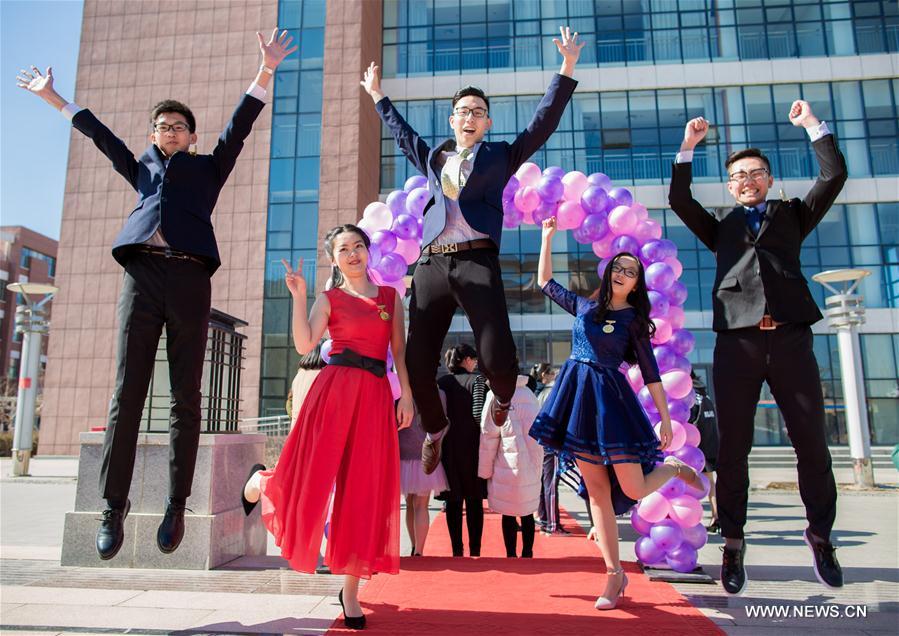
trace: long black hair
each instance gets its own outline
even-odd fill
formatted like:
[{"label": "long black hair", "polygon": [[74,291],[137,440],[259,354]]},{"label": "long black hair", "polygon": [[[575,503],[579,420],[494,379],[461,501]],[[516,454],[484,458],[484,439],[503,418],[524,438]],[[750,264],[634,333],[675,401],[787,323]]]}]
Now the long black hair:
[{"label": "long black hair", "polygon": [[[370,247],[370,240],[365,232],[360,228],[353,224],[344,224],[333,228],[327,232],[324,241],[325,250],[329,257],[333,260],[334,256],[334,242],[337,236],[348,231],[356,234],[362,239],[367,251]],[[344,279],[342,274],[336,264],[332,264],[330,280],[326,283],[326,289],[330,289],[342,285]]]},{"label": "long black hair", "polygon": [[[645,270],[639,258],[628,252],[622,252],[615,255],[608,264],[603,274],[600,286],[589,298],[599,303],[593,314],[593,320],[597,323],[603,323],[609,311],[612,298],[612,268],[621,258],[631,258],[638,264],[638,274],[635,287],[627,296],[627,302],[636,310],[636,326],[638,336],[652,338],[656,330],[654,323],[650,319],[651,304],[648,295],[648,291],[645,278]],[[629,348],[625,355],[625,360],[631,364],[637,363],[635,352]]]},{"label": "long black hair", "polygon": [[301,370],[318,370],[322,369],[327,365],[321,356],[321,348],[324,341],[320,341],[317,345],[305,355],[301,357],[298,364],[298,368]]}]

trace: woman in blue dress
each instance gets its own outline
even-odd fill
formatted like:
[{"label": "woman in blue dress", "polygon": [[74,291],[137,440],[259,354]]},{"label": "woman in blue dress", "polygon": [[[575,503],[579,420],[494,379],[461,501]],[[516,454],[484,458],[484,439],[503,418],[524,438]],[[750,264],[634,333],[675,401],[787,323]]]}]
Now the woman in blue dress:
[{"label": "woman in blue dress", "polygon": [[[655,328],[649,317],[650,305],[642,263],[630,253],[620,253],[613,258],[604,272],[599,290],[589,298],[580,297],[552,279],[551,241],[556,229],[555,217],[543,222],[542,242],[538,270],[538,282],[544,294],[575,317],[571,355],[561,367],[552,390],[529,433],[545,446],[573,457],[582,473],[589,495],[599,545],[605,562],[608,576],[605,590],[594,605],[599,610],[613,609],[627,586],[627,578],[620,564],[616,514],[623,514],[639,499],[658,489],[671,478],[676,477],[699,488],[700,481],[694,470],[674,457],[668,457],[662,464],[662,451],[670,445],[672,435],[667,403],[650,340]],[[659,440],[620,368],[622,362],[638,364],[661,419]]]}]

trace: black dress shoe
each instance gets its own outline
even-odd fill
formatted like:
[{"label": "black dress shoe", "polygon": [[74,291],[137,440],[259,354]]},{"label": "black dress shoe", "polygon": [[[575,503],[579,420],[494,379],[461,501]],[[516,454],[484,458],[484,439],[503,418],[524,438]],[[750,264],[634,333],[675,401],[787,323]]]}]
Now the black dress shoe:
[{"label": "black dress shoe", "polygon": [[185,505],[173,502],[171,498],[168,498],[166,510],[157,532],[157,544],[160,551],[167,554],[174,552],[179,546],[184,534],[184,523]]},{"label": "black dress shoe", "polygon": [[357,630],[361,630],[365,628],[366,624],[366,615],[351,617],[347,615],[344,607],[343,596],[342,597],[343,590],[341,589],[338,597],[344,616],[344,622],[347,628]]},{"label": "black dress shoe", "polygon": [[721,528],[720,530],[720,525],[718,519],[714,519],[707,527],[707,532],[710,534],[720,534]]},{"label": "black dress shoe", "polygon": [[725,547],[722,547],[723,557],[720,575],[722,586],[727,594],[736,596],[742,594],[748,581],[744,565],[744,561],[746,549],[746,542],[744,540],[740,549],[736,550],[729,549]]},{"label": "black dress shoe", "polygon": [[839,588],[843,586],[843,576],[841,567],[836,557],[835,548],[830,542],[816,542],[812,537],[808,529],[804,533],[804,540],[811,550],[814,558],[814,569],[816,577],[821,584],[831,588]]},{"label": "black dress shoe", "polygon": [[249,516],[252,511],[258,503],[259,499],[254,502],[248,501],[245,497],[245,491],[246,485],[255,474],[255,473],[266,469],[264,465],[260,464],[254,464],[247,478],[243,484],[241,491],[241,500],[246,517]]},{"label": "black dress shoe", "polygon": [[102,520],[96,536],[96,549],[101,560],[109,560],[116,556],[123,543],[124,535],[124,521],[130,510],[130,500],[126,500],[125,508],[108,508],[102,512]]}]

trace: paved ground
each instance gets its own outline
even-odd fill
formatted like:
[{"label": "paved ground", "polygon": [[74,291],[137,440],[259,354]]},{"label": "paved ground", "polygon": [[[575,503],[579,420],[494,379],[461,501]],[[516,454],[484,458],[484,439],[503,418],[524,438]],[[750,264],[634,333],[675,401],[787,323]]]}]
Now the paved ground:
[{"label": "paved ground", "polygon": [[[300,575],[285,568],[272,545],[266,558],[240,560],[213,572],[61,568],[59,561],[64,513],[74,506],[76,463],[72,458],[36,458],[32,463],[32,478],[11,479],[9,460],[0,460],[0,629],[9,634],[51,634],[129,633],[133,634],[208,633],[321,634],[341,612],[334,597],[341,584],[337,577]],[[805,515],[795,489],[765,489],[766,484],[796,481],[792,470],[766,469],[752,470],[747,568],[751,582],[743,598],[726,598],[717,583],[675,583],[677,589],[729,634],[766,634],[776,629],[790,633],[818,632],[842,636],[899,633],[899,502],[896,471],[879,470],[877,480],[888,485],[876,491],[841,490],[835,536],[848,585],[840,590],[828,590],[815,581],[808,550],[800,539]],[[700,553],[700,566],[717,579],[721,539],[715,536]],[[626,522],[621,521],[622,556],[632,558],[635,535]],[[564,488],[561,501],[580,521],[584,520],[583,505]],[[837,471],[837,482],[851,482],[849,471]],[[403,536],[403,554],[408,550],[408,540]]]}]

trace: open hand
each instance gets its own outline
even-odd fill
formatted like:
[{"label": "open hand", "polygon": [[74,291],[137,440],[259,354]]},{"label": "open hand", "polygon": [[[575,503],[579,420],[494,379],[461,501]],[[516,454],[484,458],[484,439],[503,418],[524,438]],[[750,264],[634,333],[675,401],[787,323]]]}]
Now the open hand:
[{"label": "open hand", "polygon": [[542,237],[544,241],[549,241],[555,233],[557,229],[557,224],[555,215],[546,219],[542,223]]},{"label": "open hand", "polygon": [[52,67],[48,67],[43,75],[36,66],[31,66],[31,72],[22,69],[17,76],[17,86],[42,97],[53,92],[53,76]]},{"label": "open hand", "polygon": [[297,297],[305,297],[307,293],[307,283],[302,273],[303,265],[303,258],[299,258],[297,270],[293,270],[289,262],[282,258],[281,261],[286,270],[285,277],[285,282],[292,296]]},{"label": "open hand", "polygon": [[709,122],[702,116],[692,119],[686,124],[682,148],[685,146],[693,148],[704,139],[707,134],[710,127]]},{"label": "open hand", "polygon": [[814,115],[808,102],[801,100],[795,100],[791,106],[789,117],[790,121],[794,126],[807,128],[819,125],[821,121]]},{"label": "open hand", "polygon": [[293,40],[286,30],[282,31],[279,37],[277,27],[272,32],[271,36],[267,43],[260,32],[256,33],[263,58],[263,64],[269,68],[274,69],[289,55],[298,50],[298,46],[288,48]]},{"label": "open hand", "polygon": [[372,61],[367,69],[365,70],[363,79],[360,84],[368,94],[375,98],[381,95],[379,72],[379,67]]},{"label": "open hand", "polygon": [[572,35],[568,26],[560,27],[561,39],[555,38],[552,40],[565,60],[571,62],[577,62],[581,51],[585,44],[584,42],[578,42],[578,33],[576,32]]}]

